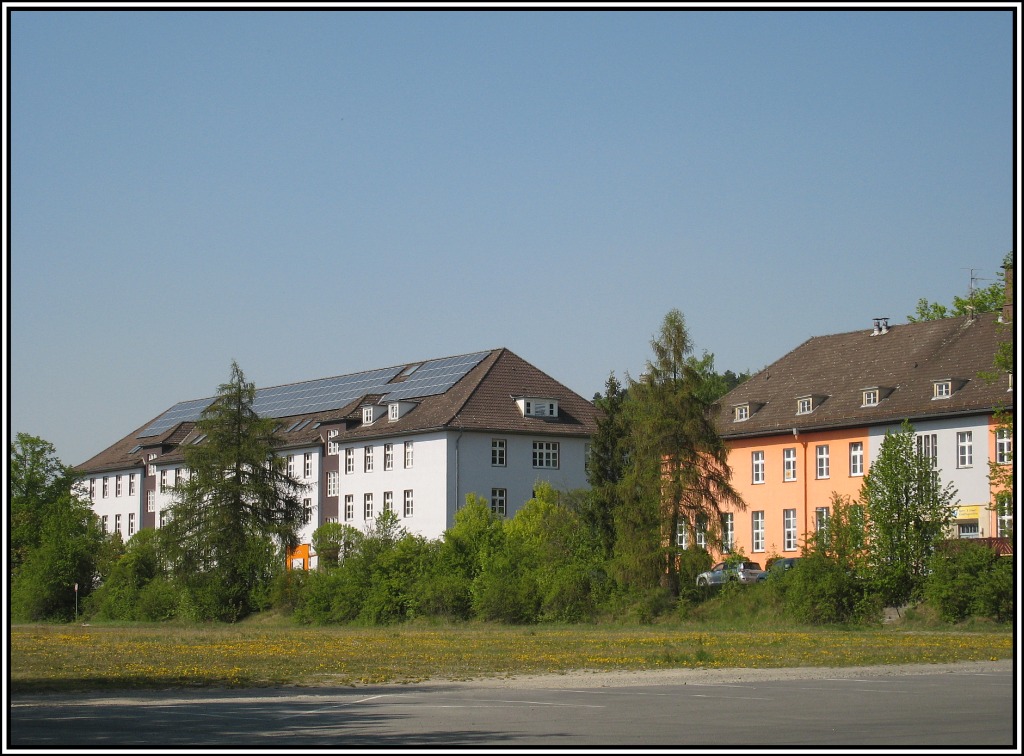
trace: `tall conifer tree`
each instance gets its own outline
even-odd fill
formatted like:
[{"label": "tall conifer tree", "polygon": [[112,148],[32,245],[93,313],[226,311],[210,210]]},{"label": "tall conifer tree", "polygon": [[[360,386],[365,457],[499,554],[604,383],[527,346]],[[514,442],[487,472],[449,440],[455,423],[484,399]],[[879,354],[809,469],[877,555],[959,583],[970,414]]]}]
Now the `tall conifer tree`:
[{"label": "tall conifer tree", "polygon": [[193,611],[198,617],[234,621],[255,609],[255,593],[265,586],[284,562],[285,552],[297,546],[297,533],[306,518],[301,496],[306,486],[287,474],[284,458],[274,455],[281,442],[275,433],[276,419],[262,418],[253,410],[255,386],[247,382],[237,363],[233,362],[230,382],[220,385],[217,398],[203,413],[195,428],[207,437],[203,443],[183,447],[189,478],[175,488],[170,520],[161,530],[163,544],[176,576],[192,600]]},{"label": "tall conifer tree", "polygon": [[701,360],[692,357],[693,348],[682,313],[674,308],[666,315],[659,333],[651,342],[654,358],[647,362],[645,375],[630,384],[626,409],[629,420],[631,457],[628,474],[624,478],[623,503],[615,522],[619,530],[618,555],[637,577],[655,578],[663,585],[678,590],[675,539],[681,520],[691,533],[704,523],[712,543],[718,535],[723,506],[744,507],[744,502],[732,486],[726,447],[714,424],[714,403],[719,394],[708,383],[713,374],[712,359],[707,353]]}]

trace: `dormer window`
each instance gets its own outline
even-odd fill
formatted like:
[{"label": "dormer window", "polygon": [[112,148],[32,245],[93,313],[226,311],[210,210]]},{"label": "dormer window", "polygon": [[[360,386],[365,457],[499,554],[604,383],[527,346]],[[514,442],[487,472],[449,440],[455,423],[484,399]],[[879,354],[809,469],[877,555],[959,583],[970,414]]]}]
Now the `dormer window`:
[{"label": "dormer window", "polygon": [[750,413],[750,408],[748,403],[734,406],[734,422],[740,422],[749,419]]},{"label": "dormer window", "polygon": [[522,414],[526,417],[549,417],[553,418],[558,416],[558,400],[551,398],[525,397],[518,397],[516,402]]},{"label": "dormer window", "polygon": [[402,417],[415,406],[414,402],[397,401],[388,403],[388,419],[390,423],[398,420]]},{"label": "dormer window", "polygon": [[797,397],[797,410],[796,414],[800,415],[804,414],[808,414],[814,411],[828,398],[827,395],[812,395],[814,394]]},{"label": "dormer window", "polygon": [[380,417],[384,414],[385,408],[378,405],[371,404],[369,405],[364,405],[362,409],[362,417],[364,425],[369,425],[376,421]]},{"label": "dormer window", "polygon": [[863,390],[862,395],[862,407],[872,407],[877,405],[879,401],[879,392],[877,388],[872,388]]},{"label": "dormer window", "polygon": [[952,381],[949,379],[939,380],[933,381],[933,399],[940,399],[949,398],[952,393]]}]

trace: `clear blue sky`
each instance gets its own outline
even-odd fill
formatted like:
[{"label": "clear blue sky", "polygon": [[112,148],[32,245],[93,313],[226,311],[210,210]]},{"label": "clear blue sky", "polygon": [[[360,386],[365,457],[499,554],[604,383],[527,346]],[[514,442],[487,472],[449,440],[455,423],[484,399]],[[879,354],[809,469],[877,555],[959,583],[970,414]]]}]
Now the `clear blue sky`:
[{"label": "clear blue sky", "polygon": [[82,462],[179,401],[213,395],[235,359],[256,386],[269,386],[505,346],[589,399],[611,374],[638,376],[651,355],[650,341],[670,308],[682,310],[698,352],[713,352],[718,370],[758,370],[815,335],[870,328],[875,315],[902,324],[920,297],[945,303],[967,292],[971,267],[987,286],[1015,241],[1013,18],[1011,12],[859,10],[848,11],[265,11],[13,12],[10,22],[9,430],[42,436],[68,465]]}]

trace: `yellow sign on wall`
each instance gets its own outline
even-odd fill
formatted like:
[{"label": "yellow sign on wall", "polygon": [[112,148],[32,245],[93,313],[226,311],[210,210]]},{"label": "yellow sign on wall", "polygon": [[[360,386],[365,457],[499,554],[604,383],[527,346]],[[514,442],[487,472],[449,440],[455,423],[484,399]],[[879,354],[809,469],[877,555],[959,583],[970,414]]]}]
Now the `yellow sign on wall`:
[{"label": "yellow sign on wall", "polygon": [[956,517],[957,520],[975,519],[980,519],[981,505],[973,505],[971,506],[962,506],[957,508]]}]

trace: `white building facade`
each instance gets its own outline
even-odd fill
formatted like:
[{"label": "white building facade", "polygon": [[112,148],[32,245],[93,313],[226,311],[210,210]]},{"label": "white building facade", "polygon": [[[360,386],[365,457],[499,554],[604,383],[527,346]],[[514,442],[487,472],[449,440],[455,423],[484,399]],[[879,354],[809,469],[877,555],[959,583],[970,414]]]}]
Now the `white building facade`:
[{"label": "white building facade", "polygon": [[[590,435],[596,430],[596,413],[593,405],[505,348],[257,391],[256,411],[282,420],[278,428],[283,443],[278,452],[292,477],[308,486],[302,494],[308,517],[298,536],[302,546],[288,558],[290,567],[316,567],[312,533],[325,522],[340,522],[365,531],[382,511],[392,510],[405,530],[431,539],[440,537],[454,522],[455,514],[471,493],[486,499],[494,512],[510,518],[532,497],[537,481],[545,481],[561,491],[587,487],[586,458]],[[117,530],[125,541],[141,528],[160,528],[173,504],[173,486],[188,475],[182,447],[205,441],[196,425],[202,409],[213,400],[181,402],[78,468],[84,474],[81,486],[108,533]]]}]

